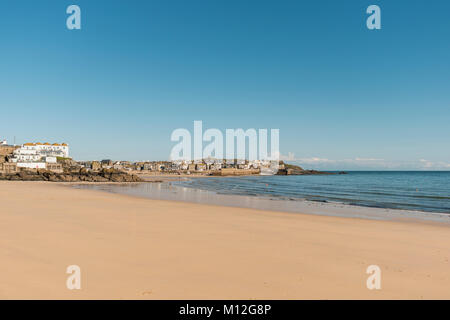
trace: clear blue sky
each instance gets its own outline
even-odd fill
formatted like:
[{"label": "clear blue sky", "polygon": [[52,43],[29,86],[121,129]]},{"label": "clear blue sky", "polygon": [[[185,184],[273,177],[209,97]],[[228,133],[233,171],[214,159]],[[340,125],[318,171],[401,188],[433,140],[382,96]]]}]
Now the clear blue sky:
[{"label": "clear blue sky", "polygon": [[[0,0],[0,136],[21,143],[29,141],[66,142],[70,144],[72,157],[79,160],[110,158],[127,160],[168,159],[173,144],[169,136],[175,128],[192,128],[194,120],[202,120],[205,128],[280,128],[280,152],[308,168],[345,169],[450,169],[450,1],[389,0],[270,1],[242,0],[112,1],[94,0]],[[71,4],[80,5],[82,12],[82,30],[70,31],[66,28],[66,7]],[[366,8],[371,4],[380,5],[382,12],[382,30],[371,31],[366,28]]]}]

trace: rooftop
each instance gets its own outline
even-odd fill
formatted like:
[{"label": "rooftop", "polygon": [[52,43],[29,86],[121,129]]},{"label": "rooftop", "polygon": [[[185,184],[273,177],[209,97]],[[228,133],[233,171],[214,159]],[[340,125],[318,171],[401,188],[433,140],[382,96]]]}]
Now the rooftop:
[{"label": "rooftop", "polygon": [[55,143],[51,144],[47,142],[43,143],[38,142],[36,143],[25,143],[24,146],[39,146],[43,145],[48,146],[62,146],[66,147],[69,146],[65,143],[59,144],[60,143]]}]

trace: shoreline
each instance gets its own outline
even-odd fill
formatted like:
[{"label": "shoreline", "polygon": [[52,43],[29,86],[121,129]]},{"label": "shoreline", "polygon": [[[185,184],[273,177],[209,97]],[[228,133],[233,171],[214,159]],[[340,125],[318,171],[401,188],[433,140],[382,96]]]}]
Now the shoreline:
[{"label": "shoreline", "polygon": [[[181,177],[178,179],[167,179],[167,177],[161,177],[156,181],[149,180],[139,183],[87,183],[83,184],[75,183],[69,185],[76,188],[78,184],[83,189],[88,189],[149,199],[173,201],[230,207],[254,209],[268,211],[277,211],[291,213],[340,217],[357,218],[377,220],[406,220],[410,219],[420,221],[432,221],[441,223],[450,224],[450,214],[434,212],[408,210],[374,207],[346,204],[338,202],[326,202],[314,201],[303,199],[284,199],[254,195],[220,194],[215,191],[177,185],[171,182],[190,179],[186,177]],[[167,184],[171,187],[156,187],[140,188],[146,190],[139,190],[139,185],[144,185],[147,183],[159,183],[163,185]],[[198,177],[190,177],[195,179]]]},{"label": "shoreline", "polygon": [[[421,221],[432,221],[449,224],[450,222],[450,214],[442,212],[422,211],[418,210],[398,209],[383,207],[368,206],[330,201],[317,201],[297,198],[288,199],[255,195],[222,194],[215,191],[192,187],[188,187],[172,184],[173,182],[208,178],[212,179],[222,178],[238,178],[254,176],[255,175],[239,176],[215,176],[191,174],[192,175],[154,174],[151,175],[145,174],[138,176],[144,181],[128,182],[117,182],[111,181],[97,182],[77,181],[71,182],[49,181],[25,181],[36,183],[53,183],[61,185],[74,187],[81,186],[94,190],[101,186],[100,191],[104,192],[119,193],[134,196],[128,192],[117,192],[118,188],[125,186],[147,184],[147,183],[162,184],[171,184],[174,188],[194,190],[213,194],[218,199],[205,201],[200,201],[190,198],[181,200],[173,198],[168,199],[162,198],[162,200],[178,201],[191,203],[206,204],[242,208],[248,208],[269,211],[278,211],[290,213],[298,213],[328,216],[358,218],[378,220],[398,220],[411,219]],[[135,197],[159,200],[159,197],[140,193]],[[285,205],[280,207],[273,204],[273,202],[284,203],[290,203],[290,205]],[[113,192],[108,189],[108,185],[117,190]]]},{"label": "shoreline", "polygon": [[[7,299],[446,299],[450,298],[448,270],[449,266],[450,236],[448,225],[433,222],[373,220],[290,213],[162,200],[154,200],[90,190],[68,188],[59,183],[31,182],[0,182],[0,198],[2,203],[0,243],[0,298]],[[82,276],[82,290],[71,290],[65,287],[67,265],[80,265]],[[374,264],[382,269],[382,290],[370,290],[366,289],[367,267]]]}]

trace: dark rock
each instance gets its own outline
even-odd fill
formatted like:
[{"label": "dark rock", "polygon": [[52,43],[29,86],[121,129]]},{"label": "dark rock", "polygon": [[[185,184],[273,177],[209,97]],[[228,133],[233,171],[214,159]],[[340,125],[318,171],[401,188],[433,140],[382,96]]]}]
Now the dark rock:
[{"label": "dark rock", "polygon": [[50,171],[44,170],[32,171],[24,170],[17,173],[0,175],[0,180],[27,181],[40,181],[63,182],[142,182],[143,180],[137,176],[128,174],[128,173],[113,169],[104,169],[99,172],[92,172],[83,168],[77,169],[71,168],[74,170],[65,170],[64,173],[57,173]]},{"label": "dark rock", "polygon": [[107,182],[110,181],[106,178],[99,176],[94,176],[92,178],[94,183],[95,182]]}]

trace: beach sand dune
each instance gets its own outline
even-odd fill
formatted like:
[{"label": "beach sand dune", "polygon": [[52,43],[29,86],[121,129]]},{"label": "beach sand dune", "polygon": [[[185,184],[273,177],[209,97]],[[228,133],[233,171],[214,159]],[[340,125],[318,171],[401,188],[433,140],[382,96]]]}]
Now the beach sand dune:
[{"label": "beach sand dune", "polygon": [[[411,221],[383,221],[296,214],[136,198],[90,190],[82,190],[51,183],[17,182],[0,182],[0,299],[350,299],[450,299],[450,229],[448,224]],[[368,290],[366,285],[368,265],[378,265],[381,270],[381,290]],[[81,269],[81,290],[68,290],[66,268],[70,265],[78,265]]]}]

